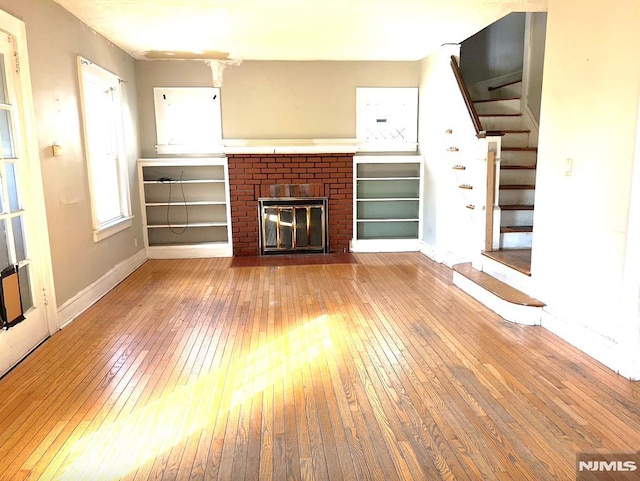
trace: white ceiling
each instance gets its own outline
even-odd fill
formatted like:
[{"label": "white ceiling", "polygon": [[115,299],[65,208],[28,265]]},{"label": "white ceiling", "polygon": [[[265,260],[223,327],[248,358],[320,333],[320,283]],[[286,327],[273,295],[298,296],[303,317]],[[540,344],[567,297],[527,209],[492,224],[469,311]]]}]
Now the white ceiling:
[{"label": "white ceiling", "polygon": [[419,60],[444,43],[458,43],[503,16],[514,11],[546,11],[548,0],[54,0],[96,31],[138,59],[151,58],[209,58],[247,60]]}]

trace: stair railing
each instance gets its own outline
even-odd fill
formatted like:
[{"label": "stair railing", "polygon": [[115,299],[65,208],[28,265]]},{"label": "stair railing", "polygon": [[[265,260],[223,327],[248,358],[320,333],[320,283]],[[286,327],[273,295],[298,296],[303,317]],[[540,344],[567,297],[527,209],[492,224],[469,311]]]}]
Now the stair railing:
[{"label": "stair railing", "polygon": [[494,227],[500,224],[500,210],[497,196],[500,172],[498,167],[501,148],[501,137],[505,134],[500,131],[484,131],[481,122],[463,78],[457,59],[452,54],[450,63],[454,75],[475,130],[476,136],[482,143],[482,150],[480,154],[486,162],[486,169],[481,169],[482,177],[477,179],[478,185],[486,188],[478,200],[484,200],[485,212],[482,220],[484,224],[482,248],[488,252],[498,249],[500,242],[500,230]]},{"label": "stair railing", "polygon": [[452,55],[451,58],[451,65],[455,78],[472,121],[477,136],[481,135],[483,131],[481,123],[478,115],[465,83],[459,66],[456,57]]}]

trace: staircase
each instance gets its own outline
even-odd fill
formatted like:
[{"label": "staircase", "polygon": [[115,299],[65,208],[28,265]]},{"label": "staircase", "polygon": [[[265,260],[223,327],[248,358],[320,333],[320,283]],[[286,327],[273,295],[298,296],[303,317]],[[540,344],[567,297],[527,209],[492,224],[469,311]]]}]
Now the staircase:
[{"label": "staircase", "polygon": [[[452,68],[477,133],[502,137],[498,154],[500,161],[498,203],[500,207],[500,227],[499,250],[484,253],[478,270],[470,263],[454,265],[453,283],[510,322],[532,325],[540,324],[543,303],[525,294],[530,288],[530,271],[537,156],[537,145],[523,116],[521,99],[522,83],[518,81],[492,88],[480,99],[472,100],[459,72],[456,59],[452,57]],[[453,169],[464,172],[467,167],[462,164],[454,164]],[[460,189],[473,189],[471,184],[459,183]],[[491,225],[491,214],[487,209],[486,225]],[[495,205],[489,193],[486,200],[487,205]],[[490,185],[493,174],[488,168],[487,181]],[[491,162],[492,154],[488,151],[487,166]],[[474,205],[470,203],[469,208],[473,209]]]},{"label": "staircase", "polygon": [[526,127],[521,108],[521,96],[522,82],[518,81],[489,89],[488,99],[473,101],[483,129],[489,131],[500,131],[504,133],[502,140],[500,171],[499,204],[501,209],[500,242],[500,249],[531,249],[532,240],[535,186],[536,182],[537,142],[531,142],[531,131]]}]

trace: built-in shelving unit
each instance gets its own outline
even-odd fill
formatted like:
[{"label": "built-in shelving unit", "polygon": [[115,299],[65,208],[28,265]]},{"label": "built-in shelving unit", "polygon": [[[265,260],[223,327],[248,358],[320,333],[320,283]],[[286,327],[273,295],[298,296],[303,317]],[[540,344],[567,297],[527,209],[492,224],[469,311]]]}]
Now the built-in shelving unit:
[{"label": "built-in shelving unit", "polygon": [[419,250],[419,240],[422,222],[422,157],[414,155],[381,155],[377,156],[354,156],[354,237],[352,241],[351,250],[355,252],[381,252]]},{"label": "built-in shelving unit", "polygon": [[167,159],[142,159],[138,161],[138,173],[144,229],[144,238],[148,258],[214,257],[232,256],[229,192],[227,158]]}]

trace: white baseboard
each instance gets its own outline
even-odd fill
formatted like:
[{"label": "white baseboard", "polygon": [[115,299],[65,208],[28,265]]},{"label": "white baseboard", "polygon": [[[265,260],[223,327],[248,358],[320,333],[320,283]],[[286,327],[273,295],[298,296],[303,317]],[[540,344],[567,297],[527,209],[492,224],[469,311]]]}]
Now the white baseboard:
[{"label": "white baseboard", "polygon": [[420,241],[418,251],[435,262],[443,264],[450,268],[457,264],[468,262],[470,261],[459,256],[450,251],[439,249],[432,245],[423,241]]},{"label": "white baseboard", "polygon": [[58,317],[59,329],[62,329],[90,307],[138,268],[147,260],[146,252],[143,248],[130,258],[116,265],[102,277],[81,291],[58,308]]},{"label": "white baseboard", "polygon": [[436,255],[435,246],[432,245],[421,240],[420,242],[420,246],[419,251],[421,253],[430,259],[435,261]]},{"label": "white baseboard", "polygon": [[640,366],[636,360],[635,362],[630,358],[625,360],[624,351],[616,340],[590,329],[586,326],[564,320],[544,309],[542,314],[541,325],[575,347],[582,351],[613,371],[630,380],[640,380]]},{"label": "white baseboard", "polygon": [[416,239],[370,239],[360,240],[352,239],[350,243],[350,250],[355,253],[400,252],[415,252],[420,250],[420,241]]}]

